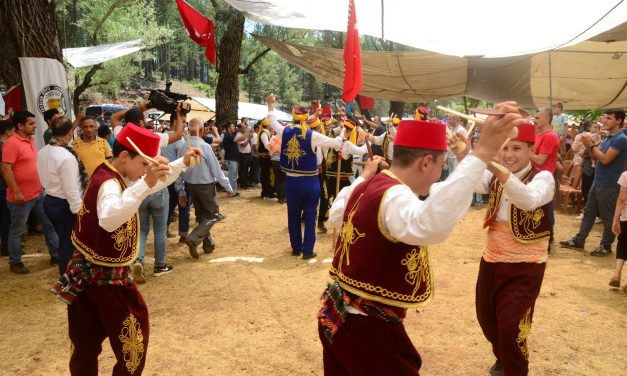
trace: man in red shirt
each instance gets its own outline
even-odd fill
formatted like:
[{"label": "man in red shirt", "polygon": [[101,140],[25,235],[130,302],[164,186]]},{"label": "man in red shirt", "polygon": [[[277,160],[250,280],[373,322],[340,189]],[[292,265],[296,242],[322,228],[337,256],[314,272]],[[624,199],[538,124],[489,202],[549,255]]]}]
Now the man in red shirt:
[{"label": "man in red shirt", "polygon": [[[560,141],[558,136],[553,129],[551,122],[553,114],[551,108],[541,108],[535,113],[534,118],[536,126],[536,138],[534,147],[535,151],[531,158],[532,164],[539,169],[548,171],[555,175],[555,171],[556,167]],[[551,231],[549,241],[549,254],[554,240],[554,221],[555,223],[554,210],[555,204],[552,200],[549,212],[549,216]],[[556,179],[556,190],[558,186]]]},{"label": "man in red shirt", "polygon": [[534,147],[535,151],[531,159],[534,166],[535,166],[541,170],[545,170],[554,173],[556,167],[558,151],[559,151],[559,138],[553,130],[551,125],[552,111],[550,108],[540,108],[534,116],[536,127],[536,139]]},{"label": "man in red shirt", "polygon": [[6,198],[8,207],[11,214],[11,225],[9,231],[9,242],[8,246],[10,271],[19,274],[24,274],[30,272],[21,261],[22,251],[22,239],[28,217],[31,212],[36,215],[43,224],[46,243],[51,257],[50,264],[56,266],[58,253],[58,236],[52,224],[43,210],[43,203],[44,195],[37,171],[37,150],[33,137],[37,126],[35,116],[27,111],[17,111],[13,117],[15,134],[4,143],[2,150],[2,160],[1,167],[2,175],[7,185],[7,191]]}]

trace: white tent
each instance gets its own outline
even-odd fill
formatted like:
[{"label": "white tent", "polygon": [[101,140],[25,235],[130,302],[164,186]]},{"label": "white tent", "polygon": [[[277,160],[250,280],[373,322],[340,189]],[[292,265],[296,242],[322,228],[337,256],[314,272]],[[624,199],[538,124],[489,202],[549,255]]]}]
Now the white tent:
[{"label": "white tent", "polygon": [[[414,102],[427,102],[435,99],[465,95],[471,97],[496,102],[504,100],[515,100],[523,106],[532,107],[548,106],[552,100],[563,102],[566,109],[582,109],[627,106],[627,53],[627,41],[609,43],[588,41],[554,51],[512,57],[494,58],[463,58],[422,51],[410,52],[361,52],[363,83],[361,94],[380,99]],[[281,56],[319,78],[341,88],[344,74],[343,50],[297,45],[256,36],[258,40],[270,47]]]},{"label": "white tent", "polygon": [[63,49],[63,56],[68,63],[75,67],[84,67],[98,64],[139,51],[145,48],[141,39],[129,41],[95,46]]},{"label": "white tent", "polygon": [[[360,35],[370,35],[417,48],[449,55],[496,57],[521,55],[556,49],[582,42],[627,22],[627,1],[609,0],[584,1],[580,0],[527,0],[523,2],[507,0],[487,0],[477,1],[455,0],[422,1],[400,0],[354,0]],[[267,0],[261,1],[239,0],[225,0],[232,6],[244,12],[251,18],[262,23],[292,28],[319,30],[346,31],[348,16],[348,0]],[[611,35],[603,40],[612,40]]]},{"label": "white tent", "polygon": [[[263,105],[244,102],[238,102],[238,118],[247,117],[251,119],[260,120],[267,116],[268,110],[267,105]],[[192,99],[200,103],[214,112],[216,107],[215,99],[211,98],[193,97]],[[274,110],[277,120],[286,121],[291,121],[293,117],[289,114],[279,110]]]}]

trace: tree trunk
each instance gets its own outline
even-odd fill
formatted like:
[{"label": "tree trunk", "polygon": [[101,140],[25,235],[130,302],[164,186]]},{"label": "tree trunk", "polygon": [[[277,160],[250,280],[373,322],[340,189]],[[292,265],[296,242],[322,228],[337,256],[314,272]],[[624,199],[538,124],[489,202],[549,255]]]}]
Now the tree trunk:
[{"label": "tree trunk", "polygon": [[395,114],[396,117],[401,118],[402,118],[404,112],[404,108],[405,102],[390,101],[390,105],[389,114],[387,115],[392,116],[390,115]]},{"label": "tree trunk", "polygon": [[[245,18],[242,13],[232,8],[227,12],[218,12],[217,23],[225,22],[227,31],[221,37],[218,48],[218,69],[219,75],[216,90],[216,122],[220,125],[228,121],[235,121],[238,117],[240,54]],[[219,20],[223,17],[227,19]]]},{"label": "tree trunk", "polygon": [[164,64],[165,79],[166,83],[171,81],[171,66],[170,62],[171,58],[171,53],[169,45],[169,43],[166,43],[165,46],[164,57],[164,61],[163,66]]},{"label": "tree trunk", "polygon": [[57,34],[58,30],[55,9],[55,1],[29,0],[1,0],[0,5],[0,50],[0,79],[9,87],[19,83],[21,79],[21,75],[18,56],[31,57],[45,57],[55,59],[62,62],[62,56]]}]

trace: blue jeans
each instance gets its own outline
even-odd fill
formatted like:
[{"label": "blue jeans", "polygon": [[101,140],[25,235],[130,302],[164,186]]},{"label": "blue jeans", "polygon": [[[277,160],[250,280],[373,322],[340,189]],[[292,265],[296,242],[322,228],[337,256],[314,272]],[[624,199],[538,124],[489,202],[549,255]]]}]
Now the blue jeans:
[{"label": "blue jeans", "polygon": [[228,178],[231,186],[234,192],[237,192],[238,167],[238,161],[236,161],[226,160],[226,161],[228,168]]},{"label": "blue jeans", "polygon": [[578,234],[574,237],[574,241],[583,245],[589,233],[593,227],[596,217],[600,217],[603,222],[604,228],[600,244],[605,249],[610,250],[615,237],[612,231],[612,225],[614,209],[619,195],[619,190],[611,188],[603,188],[592,186],[588,195],[583,217]]},{"label": "blue jeans", "polygon": [[76,219],[76,215],[71,212],[68,201],[64,199],[58,198],[47,194],[43,202],[44,210],[47,216],[52,222],[59,239],[58,260],[58,265],[61,276],[65,273],[67,266],[73,255],[75,248],[71,239],[71,235]]},{"label": "blue jeans", "polygon": [[139,208],[140,226],[140,242],[139,255],[137,261],[143,263],[147,238],[150,228],[150,219],[152,216],[153,222],[153,228],[155,255],[155,267],[165,265],[167,234],[167,223],[169,196],[167,188],[165,188],[160,191],[152,194],[145,198]]},{"label": "blue jeans", "polygon": [[9,230],[11,222],[11,217],[10,212],[7,205],[6,196],[6,189],[1,189],[0,192],[0,250],[3,255],[8,255]]},{"label": "blue jeans", "polygon": [[11,225],[9,229],[9,266],[21,263],[22,249],[22,240],[25,230],[26,223],[31,212],[37,216],[43,225],[46,244],[51,257],[57,258],[58,254],[59,240],[56,232],[52,224],[46,215],[43,209],[43,202],[45,195],[43,192],[38,198],[26,202],[22,205],[18,205],[7,201],[7,205],[11,214]]},{"label": "blue jeans", "polygon": [[[178,226],[179,236],[188,236],[189,231],[190,215],[190,208],[192,200],[189,193],[185,187],[185,193],[187,198],[187,202],[185,207],[181,207],[181,206],[177,204],[179,209],[178,214],[179,214],[178,219]],[[177,199],[178,201],[178,194]]]},{"label": "blue jeans", "polygon": [[478,193],[474,193],[473,203],[477,205],[482,205],[483,203],[483,199],[482,194]]}]

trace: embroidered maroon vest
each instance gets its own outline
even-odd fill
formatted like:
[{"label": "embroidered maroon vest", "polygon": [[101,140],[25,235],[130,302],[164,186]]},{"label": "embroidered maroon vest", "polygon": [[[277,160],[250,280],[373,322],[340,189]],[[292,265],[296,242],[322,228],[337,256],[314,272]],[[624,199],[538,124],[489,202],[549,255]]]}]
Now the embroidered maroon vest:
[{"label": "embroidered maroon vest", "polygon": [[[518,241],[525,243],[534,242],[548,238],[550,235],[550,226],[549,215],[550,203],[529,211],[522,210],[511,204],[509,206],[509,225],[513,234]],[[503,187],[499,180],[493,177],[490,184],[489,204],[484,224],[484,228],[489,226],[495,219],[502,200],[503,192]],[[528,173],[520,179],[525,184],[533,180],[534,176],[542,170],[532,167]]]},{"label": "embroidered maroon vest", "polygon": [[345,211],[339,238],[336,244],[333,262],[329,272],[345,290],[364,298],[391,306],[406,308],[419,306],[429,301],[434,291],[434,286],[428,254],[426,246],[417,246],[400,243],[389,235],[382,226],[380,215],[380,207],[387,191],[401,182],[387,170],[356,187],[349,199]]},{"label": "embroidered maroon vest", "polygon": [[72,241],[76,248],[91,262],[98,265],[113,267],[129,265],[137,258],[139,247],[139,214],[134,215],[131,219],[112,232],[108,232],[100,227],[97,212],[97,202],[99,190],[103,183],[109,180],[115,180],[120,186],[122,191],[127,187],[121,175],[106,161],[98,166],[94,172],[87,187],[79,213],[72,232]]}]

